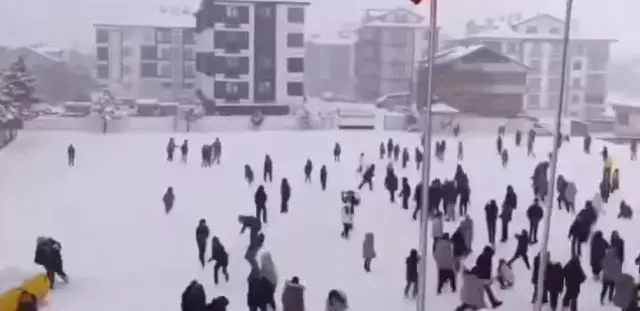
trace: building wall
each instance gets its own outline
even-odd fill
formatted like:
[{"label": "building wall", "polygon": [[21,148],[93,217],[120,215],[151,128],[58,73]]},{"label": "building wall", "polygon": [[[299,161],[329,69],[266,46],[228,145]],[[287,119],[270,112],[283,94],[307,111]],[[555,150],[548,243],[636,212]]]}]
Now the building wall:
[{"label": "building wall", "polygon": [[[97,52],[98,57],[96,75],[99,82],[118,97],[131,98],[156,98],[161,100],[172,101],[194,98],[195,76],[185,76],[185,72],[194,73],[195,62],[190,58],[184,55],[193,55],[194,45],[188,40],[184,41],[185,33],[192,30],[181,28],[159,28],[153,27],[113,26],[96,26],[96,35],[105,30],[108,34],[108,40],[101,42],[97,40]],[[143,63],[156,65],[159,76],[151,77],[142,73]],[[157,59],[146,59],[142,54],[143,47],[154,48],[157,54]],[[156,40],[159,32],[169,33],[168,42],[160,42]],[[106,49],[106,59],[100,55],[104,55]],[[108,71],[108,75],[104,75],[104,70]]]},{"label": "building wall", "polygon": [[305,69],[305,85],[308,95],[316,97],[321,96],[324,92],[350,97],[354,96],[355,81],[354,72],[354,64],[353,60],[354,48],[353,44],[328,44],[311,42],[307,42],[306,46]]},{"label": "building wall", "polygon": [[276,54],[277,58],[276,63],[277,68],[276,73],[276,78],[279,83],[279,87],[277,87],[277,100],[278,104],[290,105],[303,104],[304,96],[292,95],[288,91],[291,83],[304,83],[304,72],[288,72],[288,59],[295,58],[301,58],[304,62],[305,52],[304,45],[301,47],[289,47],[287,43],[287,35],[299,33],[304,34],[304,23],[296,23],[288,21],[288,9],[296,7],[304,9],[305,5],[287,4],[280,4],[277,6],[276,35]]}]

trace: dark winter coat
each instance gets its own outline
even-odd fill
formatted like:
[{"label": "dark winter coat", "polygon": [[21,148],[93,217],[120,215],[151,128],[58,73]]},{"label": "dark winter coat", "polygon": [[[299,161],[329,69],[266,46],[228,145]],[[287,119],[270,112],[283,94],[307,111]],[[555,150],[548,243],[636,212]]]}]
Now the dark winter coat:
[{"label": "dark winter coat", "polygon": [[266,303],[268,299],[268,293],[266,293],[261,283],[260,275],[258,271],[252,271],[247,279],[248,284],[247,297],[247,306],[252,307],[258,307]]},{"label": "dark winter coat", "polygon": [[408,182],[408,179],[403,178],[402,187],[400,194],[401,198],[402,197],[410,198],[411,192],[411,188]]},{"label": "dark winter coat", "polygon": [[392,171],[388,171],[384,181],[385,183],[385,188],[390,191],[394,192],[397,191],[398,187],[398,179],[394,172]]},{"label": "dark winter coat", "polygon": [[175,200],[175,196],[172,190],[167,190],[164,195],[162,199],[165,206],[166,211],[168,212],[173,206]]},{"label": "dark winter coat", "polygon": [[580,262],[578,258],[570,259],[563,269],[563,274],[567,293],[568,292],[580,293],[580,288],[582,284],[586,280],[586,276],[581,266]]},{"label": "dark winter coat", "polygon": [[409,282],[416,282],[418,278],[418,262],[420,260],[416,250],[412,250],[410,254],[406,259],[405,261],[406,267],[406,281]]},{"label": "dark winter coat", "polygon": [[286,202],[289,201],[291,194],[291,188],[287,180],[285,179],[283,179],[281,183],[280,192],[282,201]]},{"label": "dark winter coat", "polygon": [[249,165],[247,164],[245,164],[244,167],[244,173],[245,179],[250,180],[248,181],[253,181],[254,177],[254,175],[253,171]]},{"label": "dark winter coat", "polygon": [[287,280],[282,296],[282,311],[304,311],[305,309],[304,293],[305,287],[300,284],[295,284]]},{"label": "dark winter coat", "polygon": [[181,311],[201,311],[205,309],[206,303],[206,296],[205,291],[202,285],[196,281],[192,281],[185,290],[182,295],[181,304]]},{"label": "dark winter coat", "polygon": [[545,275],[545,286],[550,292],[555,293],[560,293],[563,291],[564,287],[563,269],[561,263],[553,263],[548,266]]},{"label": "dark winter coat", "polygon": [[327,169],[325,165],[323,165],[320,170],[320,180],[322,184],[326,183],[327,179]]},{"label": "dark winter coat", "polygon": [[601,267],[606,251],[610,244],[604,239],[601,231],[596,231],[593,235],[591,239],[590,246],[590,265],[592,266]]},{"label": "dark winter coat", "polygon": [[221,154],[221,150],[222,148],[220,140],[217,137],[216,139],[212,145],[213,153],[216,156],[220,156]]},{"label": "dark winter coat", "polygon": [[611,241],[611,246],[615,248],[616,254],[621,261],[624,262],[625,258],[625,243],[623,239],[619,237],[619,236],[616,231],[613,232],[611,236],[610,243]]},{"label": "dark winter coat", "polygon": [[219,296],[211,301],[206,307],[205,311],[226,311],[229,304],[229,303],[228,299],[224,296]]},{"label": "dark winter coat", "polygon": [[212,240],[212,248],[211,259],[209,260],[214,260],[219,264],[223,266],[227,266],[228,264],[228,253],[227,253],[225,248],[220,242],[216,236]]},{"label": "dark winter coat", "polygon": [[313,165],[311,161],[309,160],[308,159],[304,167],[304,172],[307,176],[311,174],[313,169]]},{"label": "dark winter coat", "polygon": [[375,175],[375,166],[372,164],[367,168],[362,177],[364,181],[365,180],[372,180]]},{"label": "dark winter coat", "polygon": [[588,224],[584,221],[583,221],[579,218],[575,220],[574,221],[570,227],[568,237],[571,238],[577,239],[579,242],[583,243],[587,241],[589,235],[589,231],[590,229]]},{"label": "dark winter coat", "polygon": [[265,206],[267,201],[267,195],[265,192],[263,187],[259,187],[254,195],[254,201],[257,206]]},{"label": "dark winter coat", "polygon": [[210,232],[209,228],[205,223],[201,223],[197,226],[196,231],[196,241],[198,245],[202,245],[202,246],[206,245]]},{"label": "dark winter coat", "polygon": [[273,170],[273,163],[269,155],[266,155],[264,161],[264,166],[263,164],[264,172],[272,172]]},{"label": "dark winter coat", "polygon": [[[416,204],[417,207],[420,208],[422,207],[422,183],[419,183],[415,186],[413,194],[413,199]],[[432,197],[429,198],[432,200]]]},{"label": "dark winter coat", "polygon": [[477,257],[475,267],[476,274],[478,278],[488,280],[492,278],[492,263],[493,257],[495,253],[492,247],[486,246],[483,250],[481,254]]},{"label": "dark winter coat", "polygon": [[512,208],[512,209],[516,209],[517,207],[517,196],[513,189],[508,189],[503,202],[503,206],[508,206]]},{"label": "dark winter coat", "polygon": [[333,152],[334,156],[340,156],[341,154],[341,145],[337,143],[336,143],[334,147]]},{"label": "dark winter coat", "polygon": [[458,194],[455,183],[452,181],[445,181],[442,187],[442,194],[445,204],[453,204],[456,202],[457,194]]},{"label": "dark winter coat", "polygon": [[529,237],[527,233],[523,231],[521,234],[516,234],[515,237],[517,241],[516,252],[516,253],[521,254],[527,254],[530,240],[529,242]]},{"label": "dark winter coat", "polygon": [[251,228],[257,232],[261,231],[261,226],[262,226],[261,222],[257,217],[248,215],[240,215],[238,218],[240,222],[243,226],[246,226]]},{"label": "dark winter coat", "polygon": [[532,285],[537,286],[538,277],[539,273],[540,263],[540,258],[541,254],[539,253],[534,257],[533,262],[533,264],[531,277],[531,281]]},{"label": "dark winter coat", "polygon": [[497,219],[498,215],[498,208],[496,203],[493,200],[491,201],[485,205],[485,217],[487,221],[488,222],[495,223]]},{"label": "dark winter coat", "polygon": [[527,217],[531,223],[539,223],[540,221],[543,217],[543,213],[544,213],[542,208],[539,204],[535,203],[528,208],[527,213]]},{"label": "dark winter coat", "polygon": [[440,238],[436,240],[434,249],[433,254],[436,264],[436,265],[439,270],[454,270],[454,257],[453,246],[451,242],[448,238]]},{"label": "dark winter coat", "polygon": [[[441,202],[444,198],[444,193],[443,188],[437,180],[430,185],[429,190],[429,206],[433,208],[437,208],[439,207]],[[420,187],[420,189],[420,195],[422,192]]]},{"label": "dark winter coat", "polygon": [[453,245],[453,250],[455,258],[456,257],[461,257],[465,256],[468,252],[468,248],[461,230],[456,230],[452,236],[451,237],[451,241]]},{"label": "dark winter coat", "polygon": [[52,238],[45,238],[37,244],[34,259],[35,263],[44,267],[48,270],[59,271],[63,270],[62,268],[63,264],[62,260],[61,251],[62,246],[59,242]]},{"label": "dark winter coat", "polygon": [[602,264],[602,279],[606,281],[612,281],[614,282],[618,280],[622,274],[622,263],[617,256],[616,251],[614,247],[610,247],[605,254]]},{"label": "dark winter coat", "polygon": [[506,205],[503,204],[502,210],[500,216],[501,220],[504,222],[509,222],[512,220],[512,216],[513,210],[510,206]]}]

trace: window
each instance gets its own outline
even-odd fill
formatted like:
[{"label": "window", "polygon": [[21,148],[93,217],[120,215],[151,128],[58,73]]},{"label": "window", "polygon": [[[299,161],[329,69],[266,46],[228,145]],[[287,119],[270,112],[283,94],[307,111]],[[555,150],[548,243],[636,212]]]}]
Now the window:
[{"label": "window", "polygon": [[124,65],[122,69],[123,71],[123,73],[126,77],[126,75],[130,75],[132,72],[132,68],[130,66],[126,65]]},{"label": "window", "polygon": [[287,59],[287,71],[290,73],[299,73],[304,72],[304,59],[299,57],[295,57],[295,58],[292,57]]},{"label": "window", "polygon": [[271,82],[267,81],[263,81],[259,83],[258,92],[262,94],[267,94],[271,93],[273,87]]},{"label": "window", "polygon": [[529,65],[531,68],[533,72],[540,72],[542,66],[541,61],[542,60],[530,60],[530,64]]},{"label": "window", "polygon": [[534,56],[539,57],[542,55],[542,51],[541,44],[536,42],[531,42],[531,56]]},{"label": "window", "polygon": [[582,88],[582,82],[580,78],[573,78],[572,81],[572,85],[571,83],[572,88]]},{"label": "window", "polygon": [[225,10],[226,17],[237,18],[239,17],[239,11],[237,6],[227,6],[226,5]]},{"label": "window", "polygon": [[560,75],[562,71],[562,62],[558,60],[554,60],[549,62],[549,66],[548,68],[549,74],[554,75]]},{"label": "window", "polygon": [[170,60],[171,58],[171,49],[168,47],[164,48],[161,48],[160,51],[160,59],[166,60]]},{"label": "window", "polygon": [[287,34],[287,47],[294,48],[299,48],[304,47],[304,34],[302,33],[291,33]]},{"label": "window", "polygon": [[186,89],[193,89],[195,88],[195,84],[193,83],[192,83],[187,82],[183,83],[183,88]]},{"label": "window", "polygon": [[553,42],[550,44],[551,48],[551,55],[554,56],[561,56],[563,51],[563,48],[561,43],[559,42]]},{"label": "window", "polygon": [[132,50],[130,46],[123,46],[122,49],[122,57],[128,57],[132,56]]},{"label": "window", "polygon": [[140,73],[141,77],[157,77],[158,75],[158,67],[156,63],[142,63],[141,66],[141,71]]},{"label": "window", "polygon": [[195,33],[193,29],[186,29],[184,30],[183,31],[183,42],[185,45],[190,44],[196,44],[196,42]]},{"label": "window", "polygon": [[236,94],[239,92],[239,88],[237,84],[229,82],[227,82],[226,85],[226,93],[229,94]]},{"label": "window", "polygon": [[171,43],[172,39],[171,29],[158,29],[156,32],[156,42],[163,43]]},{"label": "window", "polygon": [[574,61],[576,62],[573,62],[572,66],[573,70],[582,70],[582,66],[583,68],[582,62],[578,61]]},{"label": "window", "polygon": [[141,59],[144,60],[157,60],[158,58],[158,50],[156,46],[141,46],[140,50],[141,52]]},{"label": "window", "polygon": [[527,107],[530,108],[539,108],[540,106],[540,96],[536,94],[537,95],[527,95],[527,102],[528,100]]},{"label": "window", "polygon": [[560,34],[560,28],[554,27],[550,29],[549,32],[551,34]]},{"label": "window", "polygon": [[525,32],[528,34],[534,34],[538,32],[538,31],[537,27],[533,26],[527,26]]},{"label": "window", "polygon": [[529,78],[527,84],[530,93],[539,93],[541,90],[541,79],[539,78]]},{"label": "window", "polygon": [[548,78],[547,83],[548,83],[547,87],[547,91],[552,93],[555,92],[559,92],[560,90],[560,85],[561,79],[559,78]]},{"label": "window", "polygon": [[290,96],[303,96],[304,94],[304,86],[303,82],[288,82],[287,85],[287,95]]},{"label": "window", "polygon": [[576,94],[573,94],[571,98],[571,103],[574,104],[580,104],[581,102],[581,100],[580,95]]},{"label": "window", "polygon": [[102,65],[97,65],[97,78],[100,79],[108,79],[109,77],[109,66],[105,64],[100,64]]},{"label": "window", "polygon": [[292,23],[304,23],[305,18],[304,9],[305,8],[299,7],[289,7],[288,10],[288,21]]},{"label": "window", "polygon": [[184,60],[194,60],[195,58],[195,53],[193,49],[191,48],[185,48],[183,51],[183,56]]},{"label": "window", "polygon": [[121,32],[122,37],[123,41],[127,41],[131,39],[132,39],[133,35],[131,30],[123,29]]},{"label": "window", "polygon": [[558,106],[560,99],[560,94],[558,93],[552,93],[554,94],[549,94],[547,98],[547,107],[552,107],[550,108],[556,109]]},{"label": "window", "polygon": [[98,47],[97,50],[97,60],[100,61],[108,61],[109,59],[109,52],[108,47]]},{"label": "window", "polygon": [[514,54],[518,52],[518,47],[517,43],[510,42],[506,44],[506,53],[510,54]]},{"label": "window", "polygon": [[160,67],[160,76],[165,77],[171,77],[172,73],[171,66],[170,64],[161,64]]},{"label": "window", "polygon": [[99,29],[97,30],[96,31],[96,42],[99,43],[108,43],[109,41],[109,33],[107,30]]},{"label": "window", "polygon": [[258,60],[258,68],[261,70],[266,70],[273,69],[274,65],[274,63],[273,59],[265,56],[261,56]]},{"label": "window", "polygon": [[258,10],[258,15],[261,17],[267,18],[271,18],[273,14],[272,7],[264,6],[259,6],[257,12]]},{"label": "window", "polygon": [[196,74],[195,73],[195,69],[193,64],[185,64],[184,67],[184,77],[187,78],[195,78]]},{"label": "window", "polygon": [[576,56],[580,56],[584,55],[584,46],[581,44],[572,44],[571,47],[571,52]]}]

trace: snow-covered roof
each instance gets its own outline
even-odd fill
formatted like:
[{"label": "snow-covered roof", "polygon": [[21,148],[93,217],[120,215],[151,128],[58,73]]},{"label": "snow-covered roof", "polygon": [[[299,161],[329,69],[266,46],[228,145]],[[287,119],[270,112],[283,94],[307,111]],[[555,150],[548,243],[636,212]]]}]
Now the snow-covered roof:
[{"label": "snow-covered roof", "polygon": [[433,103],[431,107],[431,111],[433,112],[442,113],[457,113],[460,111],[459,110],[448,105],[444,103]]},{"label": "snow-covered roof", "polygon": [[[515,63],[525,68],[529,69],[529,67],[522,63],[508,56],[501,53],[495,51],[489,48],[484,45],[470,45],[468,46],[455,46],[441,51],[437,53],[434,59],[435,65],[439,65],[444,64],[461,59],[462,58],[483,49],[486,49],[494,53],[498,54],[514,63]],[[424,65],[427,65],[426,60],[427,62],[428,58],[424,58],[423,61]]]},{"label": "snow-covered roof", "polygon": [[56,62],[65,62],[64,54],[65,52],[64,50],[58,47],[39,45],[35,45],[27,47],[26,48],[36,53],[41,55],[46,58]]},{"label": "snow-covered roof", "polygon": [[166,12],[162,12],[159,10],[156,12],[152,11],[140,16],[131,16],[127,17],[125,16],[112,20],[103,20],[94,22],[94,26],[99,27],[107,27],[111,26],[120,27],[126,26],[131,27],[146,27],[169,28],[195,28],[196,22],[195,17],[192,10],[185,10],[185,12],[178,10],[170,10]]},{"label": "snow-covered roof", "polygon": [[[363,21],[361,26],[366,27],[386,27],[409,28],[420,28],[428,26],[428,20],[421,15],[415,8],[415,6],[411,7],[399,7],[391,9],[369,9],[365,10],[365,18]],[[419,18],[421,20],[418,22],[398,22],[384,21],[383,17],[388,14],[392,14],[394,12],[399,12],[403,11],[413,15]]]},{"label": "snow-covered roof", "polygon": [[352,33],[346,32],[340,32],[338,33],[318,34],[310,36],[309,42],[316,44],[329,45],[351,45],[355,43],[356,39],[356,35]]},{"label": "snow-covered roof", "polygon": [[[513,27],[505,23],[501,23],[493,28],[470,35],[466,36],[467,39],[503,39],[526,40],[563,40],[563,33],[554,34],[548,33],[522,33],[515,31]],[[581,32],[577,29],[571,29],[571,33],[570,38],[573,40],[597,40],[618,41],[614,39],[591,36]]]}]

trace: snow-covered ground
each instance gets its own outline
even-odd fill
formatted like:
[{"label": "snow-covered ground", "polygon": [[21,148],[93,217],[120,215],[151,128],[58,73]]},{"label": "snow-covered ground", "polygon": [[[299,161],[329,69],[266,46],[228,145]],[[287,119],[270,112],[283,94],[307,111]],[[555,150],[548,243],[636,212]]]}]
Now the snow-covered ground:
[{"label": "snow-covered ground", "polygon": [[[269,216],[264,251],[271,251],[279,273],[278,300],[285,280],[298,275],[306,287],[306,310],[323,310],[327,293],[332,287],[346,291],[352,310],[385,311],[414,310],[415,302],[404,299],[405,258],[411,248],[418,248],[418,224],[412,221],[410,213],[389,202],[383,187],[385,161],[377,160],[378,143],[390,137],[411,150],[419,143],[418,134],[403,133],[322,131],[318,132],[263,132],[218,134],[223,144],[223,164],[206,170],[199,167],[200,145],[212,142],[217,134],[119,134],[101,135],[67,132],[23,132],[17,140],[0,153],[0,266],[32,266],[36,236],[50,235],[62,242],[65,266],[72,283],[53,291],[47,311],[177,310],[184,287],[194,278],[204,283],[209,298],[224,294],[230,299],[230,311],[246,310],[246,278],[249,268],[243,257],[249,235],[239,235],[238,214],[252,213],[255,187],[248,187],[243,178],[243,164],[249,163],[260,177],[264,154],[269,153],[274,161],[274,184],[267,184]],[[512,234],[526,227],[525,211],[532,198],[530,177],[536,161],[526,157],[525,148],[515,149],[511,136],[505,141],[512,160],[506,170],[502,169],[494,147],[495,137],[464,138],[466,158],[462,163],[469,175],[472,189],[470,213],[475,220],[474,254],[465,262],[470,267],[487,240],[483,210],[484,205],[490,198],[502,202],[506,185],[512,184],[520,198],[511,228]],[[615,194],[597,225],[608,236],[615,227],[627,241],[625,270],[635,276],[637,270],[632,263],[640,247],[634,234],[637,221],[625,222],[615,219],[618,203],[624,197],[632,206],[640,204],[640,195],[634,192],[640,173],[628,159],[628,147],[611,145],[609,149],[621,171],[621,191]],[[581,154],[581,142],[576,139],[562,149],[559,172],[578,184],[578,208],[594,194],[601,174],[600,142],[594,142],[592,156]],[[341,239],[339,191],[356,187],[359,179],[355,172],[359,152],[364,152],[378,167],[374,192],[362,191],[363,203],[356,213],[354,234],[350,240]],[[197,260],[194,231],[200,217],[207,219],[213,235],[220,237],[230,254],[230,282],[214,286],[211,265],[202,270]],[[529,273],[519,260],[514,265],[517,276],[515,289],[495,292],[504,303],[500,310],[528,308],[532,290]],[[550,246],[552,260],[565,262],[571,253],[567,233],[572,216],[554,209]],[[435,274],[432,257],[428,254],[428,305],[437,310],[452,310],[459,303],[458,294],[451,294],[446,286],[443,295],[435,295]],[[165,162],[164,147],[170,135],[178,142],[189,138],[192,152],[187,165]],[[616,310],[611,306],[600,307],[598,295],[601,285],[590,278],[583,287],[579,302],[581,311]],[[363,235],[373,231],[378,257],[372,263],[372,273],[364,273],[361,255]],[[446,163],[433,162],[433,177],[452,178],[455,168],[455,141],[449,139]],[[279,215],[279,183],[286,176],[293,186],[289,215]],[[174,186],[177,205],[169,216],[164,214],[161,198],[167,186]],[[308,157],[314,162],[314,184],[303,184],[303,165]],[[498,258],[510,258],[516,246],[513,238],[509,243],[498,245],[494,268]],[[66,147],[70,142],[76,146],[78,156],[76,168],[66,167]],[[398,177],[408,177],[413,185],[420,179],[412,161],[408,169],[397,168]],[[324,163],[328,168],[328,189],[323,193],[317,180],[319,168]],[[546,158],[552,140],[539,138],[536,144],[538,159]],[[342,143],[343,155],[341,164],[332,162],[332,147],[335,142]],[[587,250],[583,256],[583,269],[589,273]],[[539,246],[529,251],[532,260]],[[446,230],[452,232],[455,228],[449,223]]]}]

